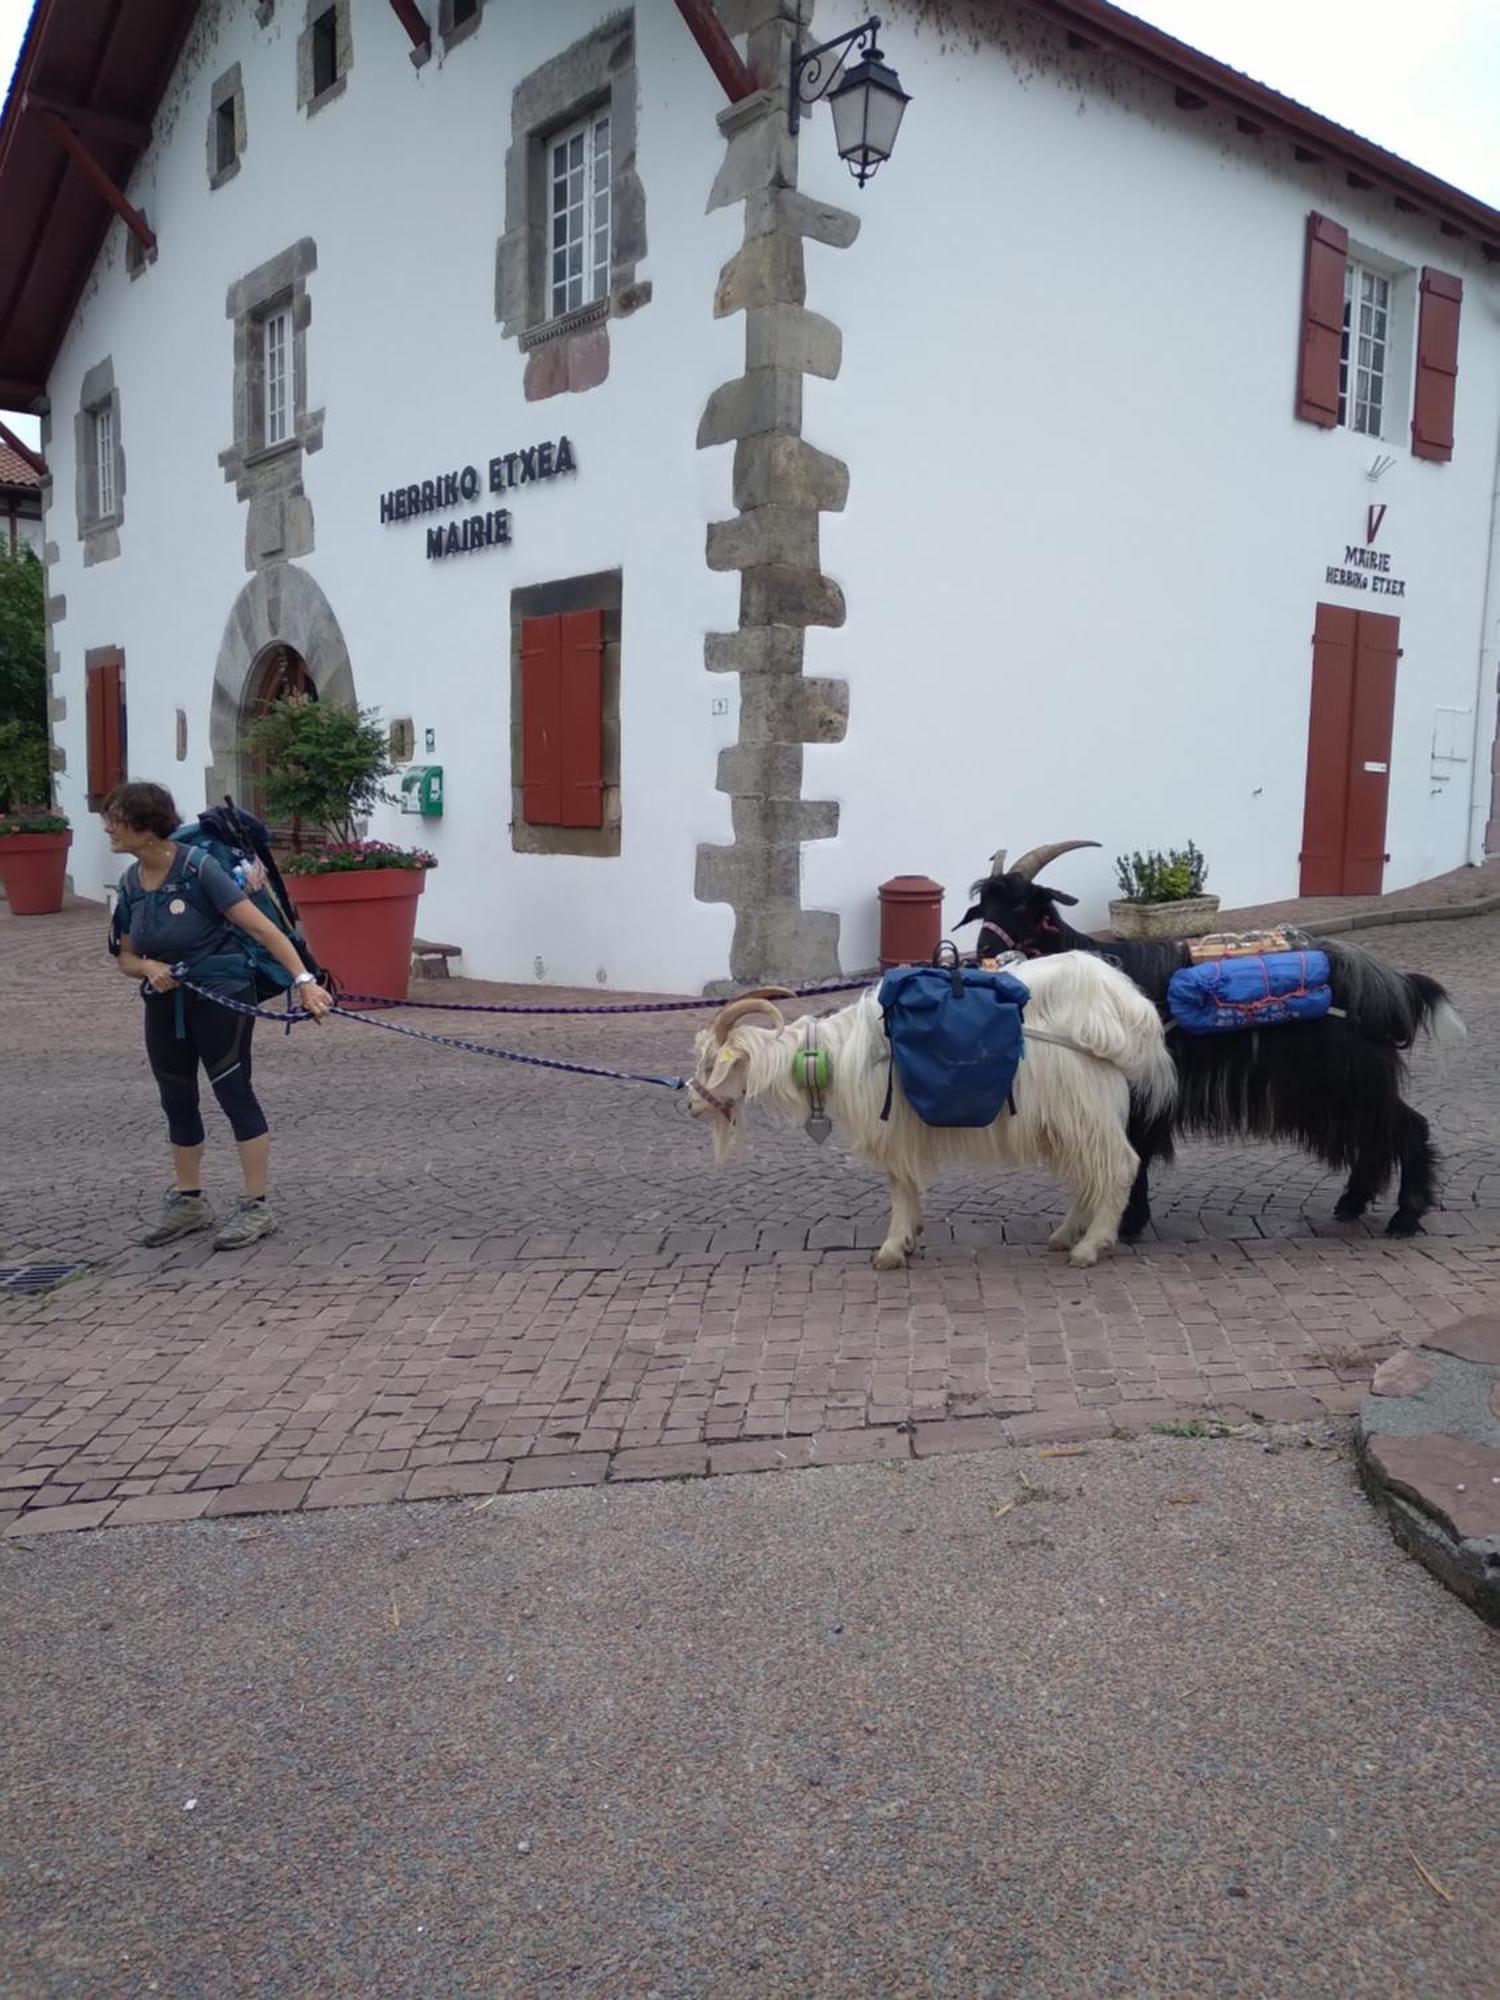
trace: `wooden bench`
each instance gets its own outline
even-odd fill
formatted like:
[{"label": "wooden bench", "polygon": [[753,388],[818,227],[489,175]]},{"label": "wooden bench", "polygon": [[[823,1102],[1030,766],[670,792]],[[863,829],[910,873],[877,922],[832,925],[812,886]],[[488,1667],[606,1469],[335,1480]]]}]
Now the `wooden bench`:
[{"label": "wooden bench", "polygon": [[461,955],[461,947],[415,938],[412,947],[412,971],[415,979],[447,979],[450,975],[448,960]]}]

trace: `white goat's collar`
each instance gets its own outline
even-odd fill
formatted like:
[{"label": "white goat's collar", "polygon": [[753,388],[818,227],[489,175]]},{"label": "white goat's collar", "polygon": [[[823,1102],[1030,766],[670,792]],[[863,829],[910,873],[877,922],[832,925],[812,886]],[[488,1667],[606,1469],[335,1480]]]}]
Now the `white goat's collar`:
[{"label": "white goat's collar", "polygon": [[828,1052],[818,1041],[816,1017],[809,1015],[805,1018],[803,1046],[792,1054],[794,1077],[809,1096],[809,1112],[803,1128],[816,1144],[823,1144],[833,1129],[825,1107],[824,1092],[831,1084],[831,1062]]}]

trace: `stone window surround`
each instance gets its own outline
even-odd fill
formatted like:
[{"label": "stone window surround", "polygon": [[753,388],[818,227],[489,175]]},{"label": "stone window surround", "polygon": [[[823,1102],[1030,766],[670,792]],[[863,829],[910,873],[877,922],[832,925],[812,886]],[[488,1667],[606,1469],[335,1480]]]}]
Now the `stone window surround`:
[{"label": "stone window surround", "polygon": [[[214,80],[211,88],[207,135],[207,163],[210,188],[215,191],[238,174],[247,141],[245,102],[240,63],[236,63]],[[234,153],[228,165],[220,166],[218,144],[220,113],[225,104],[232,105],[234,125]]]},{"label": "stone window surround", "polygon": [[[308,281],[317,264],[316,245],[305,237],[230,285],[226,297],[226,315],[233,323],[233,444],[218,455],[227,479],[235,485],[237,499],[251,503],[247,532],[247,568],[312,552],[312,511],[302,489],[302,454],[322,448],[323,411],[307,408],[307,330],[312,320]],[[267,313],[282,306],[290,310],[292,334],[290,435],[272,447],[264,446],[264,323]]]},{"label": "stone window surround", "polygon": [[[305,0],[305,24],[297,40],[297,107],[311,116],[322,110],[344,92],[352,62],[352,38],[350,0]],[[313,65],[314,23],[330,11],[335,13],[336,80],[321,92],[314,91]]]},{"label": "stone window surround", "polygon": [[[107,356],[84,374],[80,394],[80,407],[75,416],[75,481],[78,537],[83,546],[85,567],[120,555],[119,528],[123,519],[126,484],[126,464],[122,441],[120,399],[114,376],[112,356]],[[107,408],[113,416],[114,506],[108,516],[99,513],[95,427],[95,417]]]},{"label": "stone window surround", "polygon": [[[621,851],[621,761],[620,716],[622,574],[619,569],[512,590],[510,601],[511,661],[510,730],[512,811],[510,827],[512,849],[518,853],[616,859]],[[594,609],[603,611],[602,692],[603,736],[603,823],[598,829],[529,824],[524,817],[521,635],[523,619]]]},{"label": "stone window surround", "polygon": [[[506,154],[506,230],[497,248],[496,313],[504,337],[517,339],[523,350],[636,309],[649,298],[649,285],[636,283],[636,268],[646,253],[644,193],[636,170],[636,73],[633,11],[617,14],[521,80],[512,96],[512,142]],[[611,263],[607,298],[555,319],[549,318],[548,256],[549,210],[546,146],[552,134],[607,103],[611,121]]]},{"label": "stone window surround", "polygon": [[483,17],[486,0],[476,0],[474,11],[468,18],[454,25],[454,0],[439,0],[437,24],[437,31],[442,41],[445,53],[462,44],[478,31]]}]

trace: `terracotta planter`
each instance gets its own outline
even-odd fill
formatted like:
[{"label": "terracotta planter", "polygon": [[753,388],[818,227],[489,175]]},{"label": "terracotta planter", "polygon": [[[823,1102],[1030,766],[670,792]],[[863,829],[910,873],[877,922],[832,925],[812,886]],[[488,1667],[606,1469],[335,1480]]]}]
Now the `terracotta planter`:
[{"label": "terracotta planter", "polygon": [[12,913],[20,917],[57,913],[63,900],[67,855],[73,834],[68,831],[0,835],[0,876]]},{"label": "terracotta planter", "polygon": [[299,911],[311,950],[346,991],[399,1000],[407,997],[417,904],[425,884],[425,869],[382,868],[290,877],[287,885]]},{"label": "terracotta planter", "polygon": [[1196,937],[1208,933],[1219,907],[1218,895],[1206,895],[1170,902],[1141,904],[1116,899],[1108,904],[1113,934],[1121,939],[1162,940]]}]

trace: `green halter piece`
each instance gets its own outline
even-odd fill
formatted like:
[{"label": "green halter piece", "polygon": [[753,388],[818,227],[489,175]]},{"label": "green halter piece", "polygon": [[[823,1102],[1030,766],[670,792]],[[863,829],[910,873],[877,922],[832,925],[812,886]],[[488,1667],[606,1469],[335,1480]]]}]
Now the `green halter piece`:
[{"label": "green halter piece", "polygon": [[821,1047],[798,1049],[793,1056],[794,1077],[799,1086],[810,1091],[828,1089],[831,1079],[831,1067],[827,1051]]}]

